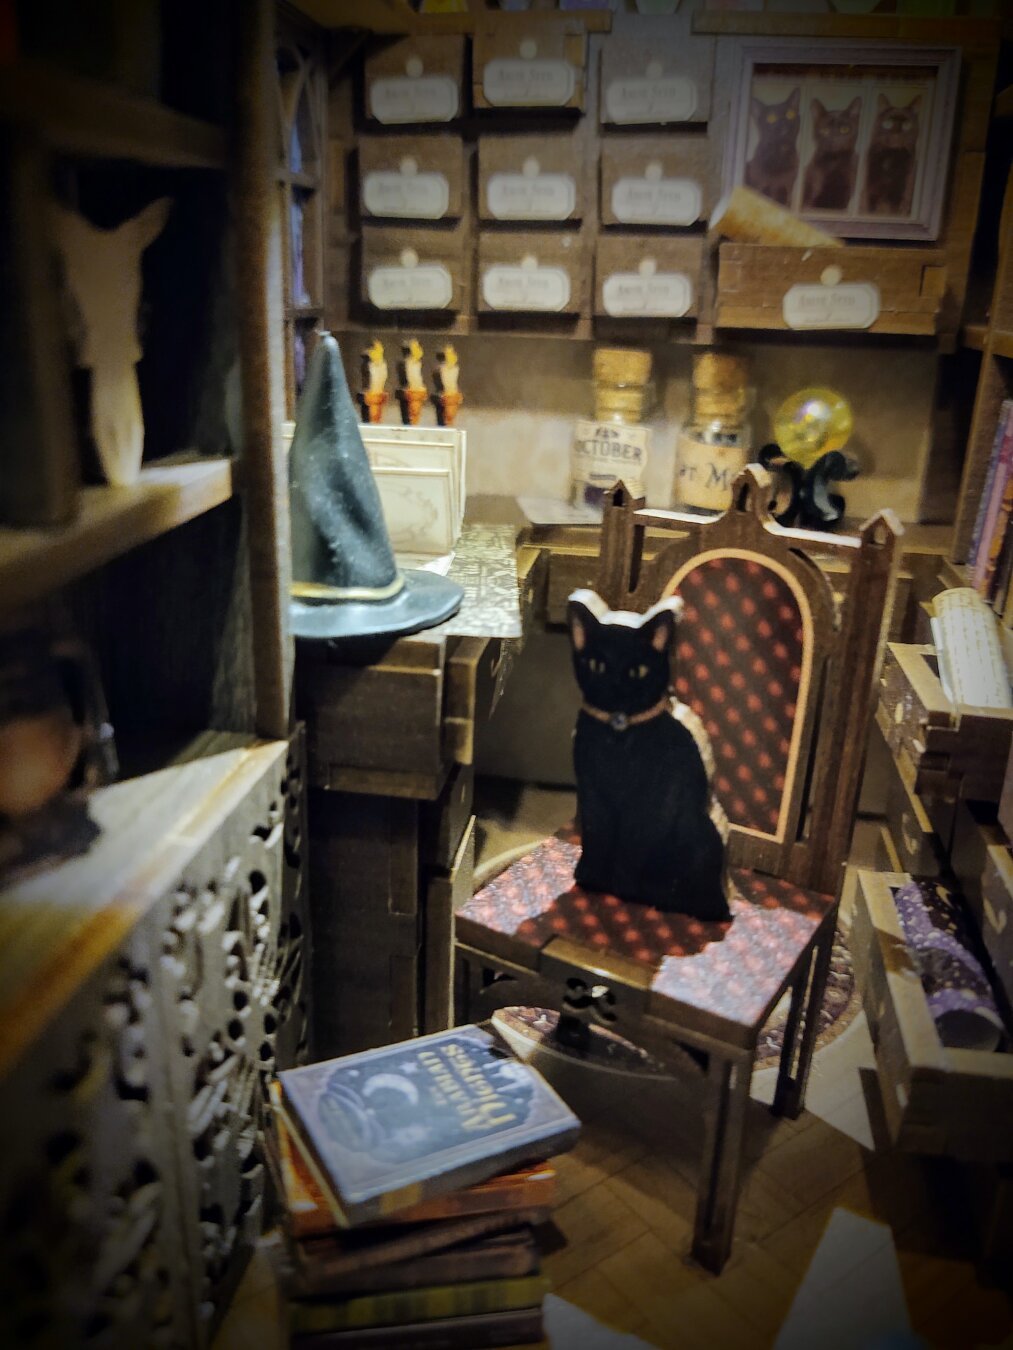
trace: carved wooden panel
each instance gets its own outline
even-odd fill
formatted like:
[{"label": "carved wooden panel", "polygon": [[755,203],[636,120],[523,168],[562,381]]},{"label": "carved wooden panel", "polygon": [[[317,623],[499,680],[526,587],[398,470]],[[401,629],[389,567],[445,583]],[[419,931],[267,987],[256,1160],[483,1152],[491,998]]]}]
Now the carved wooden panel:
[{"label": "carved wooden panel", "polygon": [[206,1346],[261,1227],[265,1188],[262,1134],[267,1079],[277,1067],[304,1059],[307,1047],[307,930],[304,910],[305,780],[301,734],[266,761],[266,769],[222,805],[223,821],[164,897],[150,908],[117,954],[98,969],[3,1083],[0,1119],[0,1346],[117,1349],[129,1346],[186,1350]]}]

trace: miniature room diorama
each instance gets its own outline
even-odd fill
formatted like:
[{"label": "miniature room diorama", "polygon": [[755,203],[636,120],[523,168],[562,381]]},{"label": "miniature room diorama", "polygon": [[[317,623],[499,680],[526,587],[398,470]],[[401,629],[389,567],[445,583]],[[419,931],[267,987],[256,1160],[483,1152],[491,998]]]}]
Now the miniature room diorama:
[{"label": "miniature room diorama", "polygon": [[1000,0],[205,0],[0,0],[4,436],[0,499],[0,1345],[34,1350],[551,1347],[557,1349],[1013,1346],[1013,30]]}]

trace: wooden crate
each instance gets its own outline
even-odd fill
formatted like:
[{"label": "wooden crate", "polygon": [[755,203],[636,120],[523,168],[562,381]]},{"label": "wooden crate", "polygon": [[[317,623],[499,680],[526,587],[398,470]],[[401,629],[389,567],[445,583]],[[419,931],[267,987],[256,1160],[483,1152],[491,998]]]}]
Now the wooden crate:
[{"label": "wooden crate", "polygon": [[462,226],[446,229],[405,226],[364,225],[361,234],[360,301],[376,311],[395,314],[419,311],[454,313],[469,306],[468,269],[465,260],[465,232]]},{"label": "wooden crate", "polygon": [[1006,834],[996,821],[991,807],[980,803],[963,801],[957,803],[950,859],[952,870],[969,908],[974,916],[985,948],[993,964],[996,977],[1013,1005],[1013,866]]},{"label": "wooden crate", "polygon": [[640,22],[641,33],[631,39],[618,31],[602,46],[599,119],[602,125],[626,126],[671,125],[706,122],[710,116],[714,47],[713,39],[680,32],[670,20],[662,19],[653,24]]},{"label": "wooden crate", "polygon": [[458,137],[444,133],[406,136],[362,136],[358,145],[358,177],[360,210],[363,218],[430,220],[459,218],[462,212],[466,175],[463,141]]},{"label": "wooden crate", "polygon": [[[715,320],[717,327],[748,328],[790,331],[849,329],[879,333],[934,335],[946,283],[945,252],[919,247],[893,248],[859,245],[807,248],[725,242],[720,245]],[[867,323],[869,294],[844,288],[873,286],[878,294],[878,315]],[[803,318],[814,295],[820,306],[819,314]],[[810,287],[804,296],[796,296],[795,287]],[[785,311],[793,309],[797,319],[790,322]],[[838,299],[829,300],[830,292],[836,292]]]},{"label": "wooden crate", "polygon": [[882,673],[878,719],[893,752],[905,751],[915,771],[914,791],[945,797],[997,802],[1001,794],[1013,735],[1013,711],[962,706],[955,708],[943,691],[937,671],[933,646],[892,643],[888,645]]},{"label": "wooden crate", "polygon": [[676,134],[665,136],[610,137],[602,140],[600,150],[600,217],[602,225],[631,227],[654,226],[669,228],[688,226],[707,219],[714,203],[714,148],[710,139],[702,134]]},{"label": "wooden crate", "polygon": [[465,41],[463,35],[412,35],[375,49],[366,59],[364,74],[365,118],[385,125],[412,125],[452,121],[465,112],[463,92]]},{"label": "wooden crate", "polygon": [[587,37],[582,24],[575,18],[533,15],[499,15],[494,26],[477,28],[473,40],[472,59],[473,81],[472,86],[473,104],[476,109],[528,109],[532,111],[564,108],[579,111],[585,108]]},{"label": "wooden crate", "polygon": [[1008,1163],[1013,1161],[1013,1055],[948,1049],[939,1039],[913,959],[906,944],[894,901],[895,892],[910,879],[906,873],[876,873],[858,870],[854,914],[849,943],[873,1043],[886,1120],[895,1144],[905,1150],[970,1160]]},{"label": "wooden crate", "polygon": [[575,232],[557,233],[526,231],[486,232],[480,234],[478,244],[477,308],[480,313],[532,313],[579,315],[588,313],[590,289],[589,279],[590,267],[582,236]]},{"label": "wooden crate", "polygon": [[[886,785],[885,813],[887,826],[898,862],[890,870],[904,871],[920,879],[938,878],[943,868],[944,848],[924,802],[915,790],[915,770],[906,751],[902,748],[886,755],[885,769]],[[875,735],[882,736],[881,726]]]},{"label": "wooden crate", "polygon": [[507,135],[481,135],[478,144],[478,215],[482,221],[551,223],[580,221],[586,210],[582,147],[572,132],[531,136]]}]

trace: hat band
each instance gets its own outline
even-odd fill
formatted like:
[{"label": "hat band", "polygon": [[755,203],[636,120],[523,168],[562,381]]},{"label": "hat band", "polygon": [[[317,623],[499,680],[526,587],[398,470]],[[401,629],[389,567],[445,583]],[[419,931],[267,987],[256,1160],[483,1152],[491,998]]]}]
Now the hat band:
[{"label": "hat band", "polygon": [[404,576],[399,572],[388,586],[378,587],[340,587],[314,582],[292,581],[291,592],[295,598],[327,602],[356,601],[378,601],[391,598],[400,593],[405,584]]}]

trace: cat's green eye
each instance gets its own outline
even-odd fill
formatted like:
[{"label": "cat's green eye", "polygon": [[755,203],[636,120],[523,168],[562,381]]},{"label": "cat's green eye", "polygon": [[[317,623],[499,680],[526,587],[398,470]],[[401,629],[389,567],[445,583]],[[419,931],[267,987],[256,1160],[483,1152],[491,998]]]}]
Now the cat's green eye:
[{"label": "cat's green eye", "polygon": [[773,113],[769,113],[766,119],[768,123],[772,124],[777,121],[777,116]]},{"label": "cat's green eye", "polygon": [[642,679],[646,677],[649,669],[647,665],[642,664],[636,667],[631,667],[629,673],[631,678],[635,678]]},{"label": "cat's green eye", "polygon": [[794,120],[797,114],[793,110],[789,110],[786,115],[787,120]]},{"label": "cat's green eye", "polygon": [[597,658],[591,658],[589,661],[589,668],[593,674],[597,674],[602,673],[605,669],[605,662]]}]

